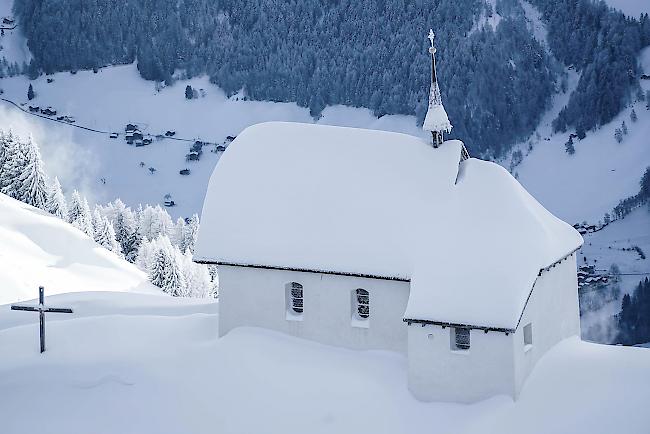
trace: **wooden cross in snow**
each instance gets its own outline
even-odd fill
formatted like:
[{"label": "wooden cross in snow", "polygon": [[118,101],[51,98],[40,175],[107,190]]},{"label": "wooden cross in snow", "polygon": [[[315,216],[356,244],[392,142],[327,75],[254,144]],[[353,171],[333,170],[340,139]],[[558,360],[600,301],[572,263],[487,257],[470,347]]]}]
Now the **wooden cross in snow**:
[{"label": "wooden cross in snow", "polygon": [[39,289],[39,302],[38,306],[32,306],[12,305],[10,310],[17,310],[39,312],[40,328],[40,351],[42,354],[45,350],[45,312],[58,313],[73,313],[72,309],[66,308],[60,308],[46,307],[44,304],[44,287],[40,286]]}]

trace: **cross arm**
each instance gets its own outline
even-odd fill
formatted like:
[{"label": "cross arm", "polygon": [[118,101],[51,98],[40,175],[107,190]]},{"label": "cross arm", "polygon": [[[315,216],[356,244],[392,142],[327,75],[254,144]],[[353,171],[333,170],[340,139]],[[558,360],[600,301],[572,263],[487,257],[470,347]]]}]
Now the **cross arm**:
[{"label": "cross arm", "polygon": [[36,307],[30,306],[26,306],[12,305],[11,310],[31,311],[37,311],[40,310]]},{"label": "cross arm", "polygon": [[72,309],[66,308],[47,308],[43,310],[45,311],[43,312],[62,313],[73,313]]}]

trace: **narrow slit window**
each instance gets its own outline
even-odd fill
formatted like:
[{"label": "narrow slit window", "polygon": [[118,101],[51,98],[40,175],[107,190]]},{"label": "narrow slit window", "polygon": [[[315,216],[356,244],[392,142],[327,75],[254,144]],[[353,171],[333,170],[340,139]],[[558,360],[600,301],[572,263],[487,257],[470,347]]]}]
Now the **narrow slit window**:
[{"label": "narrow slit window", "polygon": [[356,310],[356,315],[358,319],[363,320],[367,320],[370,314],[369,293],[367,290],[359,288],[355,290]]},{"label": "narrow slit window", "polygon": [[528,323],[524,328],[523,330],[524,342],[524,346],[527,347],[532,346],[533,342],[532,335],[532,323]]},{"label": "narrow slit window", "polygon": [[452,350],[469,350],[470,346],[470,329],[466,328],[462,328],[453,328],[452,339]]}]

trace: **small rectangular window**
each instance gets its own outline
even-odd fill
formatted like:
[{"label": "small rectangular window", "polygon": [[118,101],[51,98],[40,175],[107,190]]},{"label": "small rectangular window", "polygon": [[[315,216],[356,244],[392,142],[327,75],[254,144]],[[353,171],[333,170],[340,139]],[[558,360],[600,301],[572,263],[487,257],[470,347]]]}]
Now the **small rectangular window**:
[{"label": "small rectangular window", "polygon": [[451,338],[452,338],[451,345],[451,349],[456,351],[469,350],[470,346],[470,329],[458,327],[452,329]]},{"label": "small rectangular window", "polygon": [[528,347],[532,346],[533,342],[532,337],[532,323],[528,323],[524,328],[523,330],[524,342],[524,347]]}]

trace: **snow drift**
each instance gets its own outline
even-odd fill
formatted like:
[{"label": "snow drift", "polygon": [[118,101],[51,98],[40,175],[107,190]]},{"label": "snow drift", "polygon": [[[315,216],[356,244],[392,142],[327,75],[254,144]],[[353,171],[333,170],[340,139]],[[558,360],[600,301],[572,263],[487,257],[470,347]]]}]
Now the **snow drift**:
[{"label": "snow drift", "polygon": [[46,287],[46,296],[64,292],[89,291],[130,291],[160,294],[159,290],[148,283],[146,274],[109,251],[99,246],[95,242],[73,226],[45,212],[0,194],[0,304],[35,298],[38,294],[37,290],[40,285]]},{"label": "snow drift", "polygon": [[406,359],[394,353],[375,351],[351,351],[327,346],[260,329],[240,328],[217,340],[217,304],[194,300],[123,293],[75,293],[51,297],[51,304],[75,307],[75,314],[48,319],[48,352],[38,355],[37,316],[0,309],[0,348],[7,349],[0,361],[0,417],[3,421],[3,432],[14,434],[87,434],[132,434],[356,433],[391,434],[419,432],[473,434],[607,434],[612,433],[647,434],[648,416],[643,410],[650,399],[650,349],[611,347],[568,340],[554,348],[541,360],[515,403],[504,395],[472,405],[416,402],[405,387]]}]

